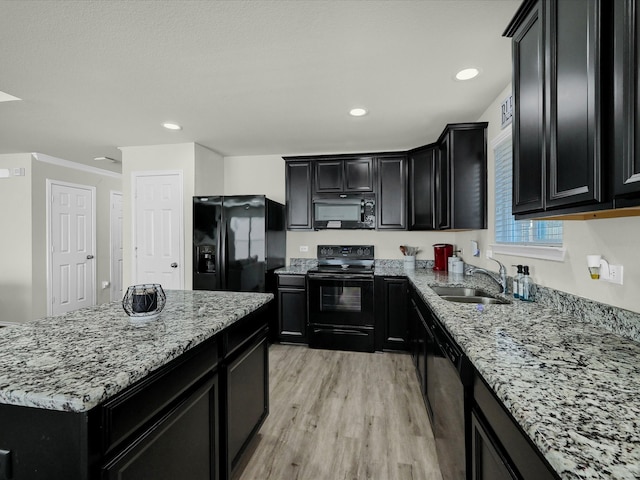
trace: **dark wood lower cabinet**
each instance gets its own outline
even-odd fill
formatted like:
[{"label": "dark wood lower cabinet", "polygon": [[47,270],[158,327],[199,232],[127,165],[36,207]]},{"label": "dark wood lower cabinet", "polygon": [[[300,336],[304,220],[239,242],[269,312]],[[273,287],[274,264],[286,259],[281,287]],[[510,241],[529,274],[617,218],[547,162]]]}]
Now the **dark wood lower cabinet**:
[{"label": "dark wood lower cabinet", "polygon": [[[512,476],[474,476],[473,479],[508,479],[515,478],[519,480],[558,480],[558,476],[548,464],[539,451],[520,428],[486,384],[479,374],[476,374],[473,385],[474,414],[477,418],[473,428],[473,441],[475,445],[478,427],[486,435],[476,447],[485,450],[477,452],[478,457],[473,457],[473,467],[474,475],[478,469],[481,475],[502,471],[499,463],[503,463]],[[495,460],[496,454],[499,460]]]},{"label": "dark wood lower cabinet", "polygon": [[279,341],[285,342],[306,344],[308,342],[307,331],[307,311],[306,278],[304,275],[278,275],[278,329],[277,336]]},{"label": "dark wood lower cabinet", "polygon": [[146,478],[157,480],[173,480],[179,478],[187,478],[191,480],[210,480],[219,478],[218,434],[218,376],[213,374],[201,387],[178,403],[140,435],[131,445],[102,469],[102,480],[136,480]]},{"label": "dark wood lower cabinet", "polygon": [[379,338],[377,344],[376,349],[405,350],[408,348],[408,324],[407,320],[408,282],[407,278],[397,277],[377,277],[375,280],[375,286],[376,310],[378,319],[376,331]]},{"label": "dark wood lower cabinet", "polygon": [[[227,472],[231,472],[237,463],[242,453],[269,413],[268,378],[268,343],[266,335],[259,338],[227,366],[226,410],[227,432],[226,444]],[[226,478],[231,478],[230,473]]]},{"label": "dark wood lower cabinet", "polygon": [[472,440],[472,465],[471,480],[518,480],[518,478],[509,466],[505,458],[500,454],[493,438],[474,411],[471,416]]}]

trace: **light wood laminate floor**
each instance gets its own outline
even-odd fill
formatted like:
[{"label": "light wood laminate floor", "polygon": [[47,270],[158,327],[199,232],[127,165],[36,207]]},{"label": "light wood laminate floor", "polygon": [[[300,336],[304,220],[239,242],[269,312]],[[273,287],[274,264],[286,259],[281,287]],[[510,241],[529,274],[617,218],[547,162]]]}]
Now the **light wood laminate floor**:
[{"label": "light wood laminate floor", "polygon": [[274,344],[270,348],[270,414],[235,471],[234,480],[356,480],[369,479],[392,480],[442,480],[438,465],[433,435],[421,396],[414,368],[409,355],[386,353],[368,353],[316,350],[305,347]]}]

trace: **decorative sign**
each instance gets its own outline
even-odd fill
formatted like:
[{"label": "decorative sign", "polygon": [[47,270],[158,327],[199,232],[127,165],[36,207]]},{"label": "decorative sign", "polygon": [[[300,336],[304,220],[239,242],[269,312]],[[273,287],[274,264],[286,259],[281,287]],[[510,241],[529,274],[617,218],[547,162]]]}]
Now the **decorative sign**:
[{"label": "decorative sign", "polygon": [[512,123],[513,117],[513,96],[509,95],[501,104],[501,127],[503,129],[507,126]]}]

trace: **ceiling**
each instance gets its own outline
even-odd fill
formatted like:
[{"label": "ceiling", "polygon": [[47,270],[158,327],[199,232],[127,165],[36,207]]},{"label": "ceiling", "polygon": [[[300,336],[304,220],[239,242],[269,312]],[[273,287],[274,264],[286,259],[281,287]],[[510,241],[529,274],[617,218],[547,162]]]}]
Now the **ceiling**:
[{"label": "ceiling", "polygon": [[[122,158],[117,147],[194,142],[226,155],[298,154],[402,150],[434,141],[447,123],[475,121],[510,81],[511,73],[510,40],[500,36],[520,4],[520,0],[420,0],[406,1],[245,0],[215,1],[181,0],[127,1],[91,0],[26,1],[1,0],[0,5],[0,90],[23,100],[0,103],[0,153],[37,152],[118,172],[122,165],[92,159],[101,156]],[[470,65],[481,69],[480,76],[464,83],[454,79],[455,72]],[[349,117],[348,110],[355,106],[365,106],[370,114],[360,118]],[[160,125],[167,120],[179,123],[184,129],[173,133]]]}]

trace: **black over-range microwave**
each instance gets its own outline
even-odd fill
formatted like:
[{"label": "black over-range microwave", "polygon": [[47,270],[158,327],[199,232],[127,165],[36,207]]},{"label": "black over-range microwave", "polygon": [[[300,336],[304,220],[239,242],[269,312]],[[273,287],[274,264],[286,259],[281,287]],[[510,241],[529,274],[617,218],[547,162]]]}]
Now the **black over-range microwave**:
[{"label": "black over-range microwave", "polygon": [[375,215],[375,193],[362,193],[358,194],[316,194],[313,199],[314,218],[313,225],[314,229],[374,229],[376,224]]}]

